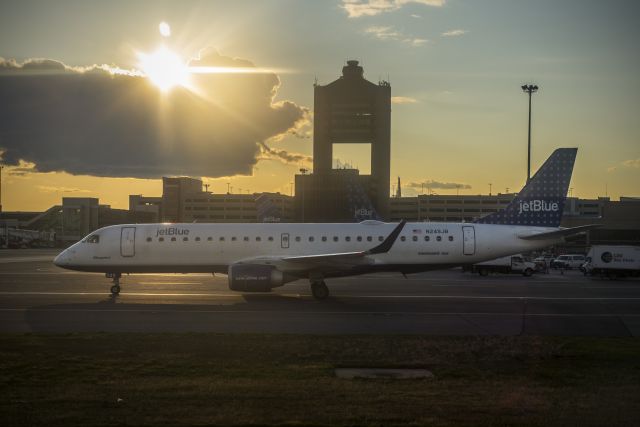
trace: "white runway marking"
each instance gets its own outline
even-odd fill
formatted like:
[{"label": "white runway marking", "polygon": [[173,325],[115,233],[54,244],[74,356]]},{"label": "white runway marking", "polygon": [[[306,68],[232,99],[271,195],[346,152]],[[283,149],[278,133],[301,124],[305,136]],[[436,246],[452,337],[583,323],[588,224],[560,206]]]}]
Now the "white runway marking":
[{"label": "white runway marking", "polygon": [[139,282],[136,284],[143,285],[200,285],[203,283],[201,282]]},{"label": "white runway marking", "polygon": [[[18,295],[41,296],[53,296],[57,295],[74,296],[105,296],[110,294],[107,292],[37,292],[39,291],[28,292],[30,291],[22,292],[0,291],[0,296],[5,295]],[[189,296],[212,297],[242,297],[242,294],[206,293],[159,293],[127,292],[121,292],[119,296],[162,296]]]},{"label": "white runway marking", "polygon": [[[367,295],[335,294],[332,298],[371,299],[459,299],[482,300],[538,300],[581,301],[639,301],[640,297],[550,297],[528,296],[482,296],[460,295]],[[194,297],[214,297],[239,298],[250,295],[269,297],[311,297],[311,295],[301,294],[254,293],[250,294],[212,293],[167,293],[145,292],[121,292],[120,296]],[[101,296],[108,295],[108,292],[59,292],[0,291],[0,296],[5,295],[10,296],[26,295],[33,296],[52,296],[61,295],[70,296],[74,295],[79,296],[91,296],[96,295]]]},{"label": "white runway marking", "polygon": [[54,258],[53,256],[39,256],[37,257],[18,257],[0,258],[0,264],[11,263],[37,262],[38,261],[50,261],[52,262]]}]

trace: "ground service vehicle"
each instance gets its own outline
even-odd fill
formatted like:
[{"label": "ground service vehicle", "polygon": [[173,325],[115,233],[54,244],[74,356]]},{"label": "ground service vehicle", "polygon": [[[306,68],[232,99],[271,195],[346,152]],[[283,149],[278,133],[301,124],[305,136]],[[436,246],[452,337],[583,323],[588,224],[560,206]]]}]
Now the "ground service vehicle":
[{"label": "ground service vehicle", "polygon": [[525,261],[522,255],[519,254],[511,256],[503,257],[492,260],[474,264],[471,269],[472,272],[476,272],[483,276],[485,276],[492,272],[509,274],[510,273],[520,273],[527,277],[531,276],[536,270],[536,266],[534,262]]},{"label": "ground service vehicle", "polygon": [[560,269],[579,269],[584,263],[586,259],[584,255],[574,254],[568,254],[566,255],[561,255],[553,260],[551,262],[551,268]]},{"label": "ground service vehicle", "polygon": [[583,266],[585,274],[614,277],[640,276],[640,246],[622,246],[600,245],[593,245],[590,250]]}]

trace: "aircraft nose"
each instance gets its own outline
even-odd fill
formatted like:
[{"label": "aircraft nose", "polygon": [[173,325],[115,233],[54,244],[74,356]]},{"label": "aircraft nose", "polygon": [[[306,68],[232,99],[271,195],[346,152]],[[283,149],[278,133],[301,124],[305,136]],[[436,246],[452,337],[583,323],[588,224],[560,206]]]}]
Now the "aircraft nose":
[{"label": "aircraft nose", "polygon": [[68,250],[64,250],[54,258],[53,262],[56,266],[60,267],[64,267],[68,265],[69,263],[69,255],[67,251]]}]

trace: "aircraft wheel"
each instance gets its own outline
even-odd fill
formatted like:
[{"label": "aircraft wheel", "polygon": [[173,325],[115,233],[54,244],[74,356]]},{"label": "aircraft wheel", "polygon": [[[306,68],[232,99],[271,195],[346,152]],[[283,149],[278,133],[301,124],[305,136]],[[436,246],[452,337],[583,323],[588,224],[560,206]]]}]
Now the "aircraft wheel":
[{"label": "aircraft wheel", "polygon": [[119,285],[113,285],[110,290],[112,295],[115,296],[119,295],[121,289]]},{"label": "aircraft wheel", "polygon": [[528,268],[524,270],[523,274],[525,277],[529,277],[532,276],[533,272],[533,270],[529,268]]},{"label": "aircraft wheel", "polygon": [[320,281],[322,282],[315,282],[311,284],[311,290],[313,295],[315,299],[319,300],[323,300],[327,298],[329,295],[329,290],[324,281]]}]

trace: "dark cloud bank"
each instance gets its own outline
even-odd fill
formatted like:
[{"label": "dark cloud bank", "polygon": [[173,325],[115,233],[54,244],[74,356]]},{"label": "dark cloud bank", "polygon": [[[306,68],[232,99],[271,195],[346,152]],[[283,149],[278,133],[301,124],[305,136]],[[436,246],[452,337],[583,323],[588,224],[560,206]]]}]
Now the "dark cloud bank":
[{"label": "dark cloud bank", "polygon": [[[98,176],[148,178],[157,178],[164,175],[186,175],[216,177],[250,173],[258,158],[269,157],[289,161],[298,155],[267,147],[264,142],[274,136],[293,131],[309,117],[306,109],[288,101],[272,103],[279,84],[278,76],[272,73],[218,74],[194,75],[192,81],[201,91],[200,96],[184,88],[175,88],[164,95],[145,78],[135,75],[115,74],[96,66],[79,70],[51,60],[31,60],[21,64],[0,58],[0,150],[5,164],[16,165],[22,160],[35,163],[37,170],[42,172],[57,171]],[[225,57],[211,51],[190,64],[196,66],[253,67],[251,62]]]}]

